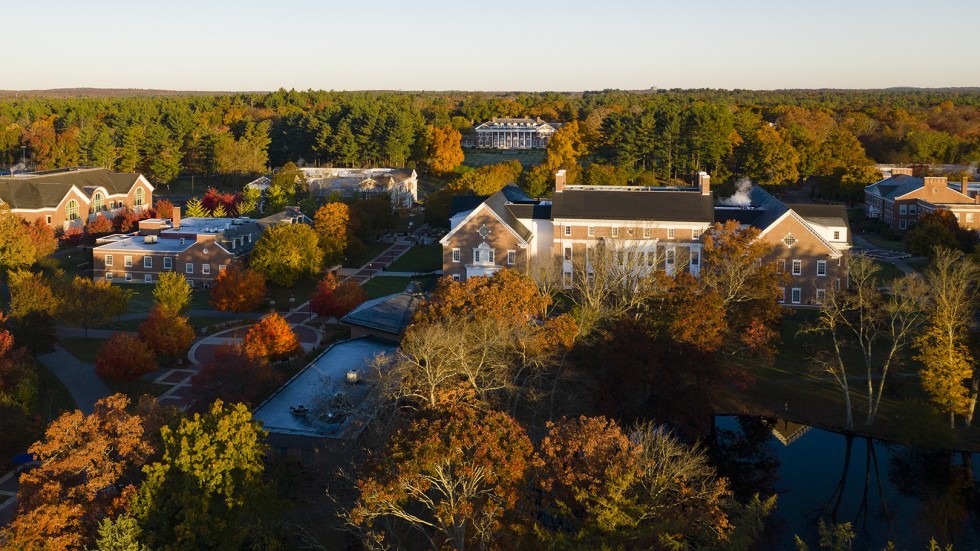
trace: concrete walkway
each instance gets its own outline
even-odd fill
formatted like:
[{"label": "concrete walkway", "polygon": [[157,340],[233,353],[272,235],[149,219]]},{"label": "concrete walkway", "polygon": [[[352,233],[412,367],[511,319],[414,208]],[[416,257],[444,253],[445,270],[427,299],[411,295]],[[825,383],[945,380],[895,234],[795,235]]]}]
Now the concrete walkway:
[{"label": "concrete walkway", "polygon": [[55,351],[40,356],[36,358],[45,366],[62,382],[69,392],[80,410],[87,415],[93,412],[95,402],[102,398],[109,396],[111,392],[101,379],[95,373],[95,365],[80,361],[59,346],[55,346]]},{"label": "concrete walkway", "polygon": [[[910,266],[902,259],[889,257],[890,256],[873,256],[878,260],[892,264],[901,271],[906,274],[918,274],[919,272]],[[869,241],[857,234],[852,233],[851,237],[856,247],[869,251],[882,250]]]},{"label": "concrete walkway", "polygon": [[[208,317],[234,319],[257,319],[263,317],[265,314],[261,312],[230,312],[206,309],[201,309],[197,310],[190,310],[182,315],[190,317]],[[148,318],[149,312],[136,312],[134,313],[124,314],[114,319],[117,321],[125,321],[142,320]]]}]

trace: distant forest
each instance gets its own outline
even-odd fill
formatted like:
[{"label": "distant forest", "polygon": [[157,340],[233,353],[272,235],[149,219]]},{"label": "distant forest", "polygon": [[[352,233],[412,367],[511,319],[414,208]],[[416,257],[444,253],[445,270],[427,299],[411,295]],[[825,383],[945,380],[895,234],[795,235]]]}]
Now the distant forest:
[{"label": "distant forest", "polygon": [[142,172],[155,182],[168,182],[180,175],[212,176],[258,174],[291,161],[334,166],[405,166],[425,169],[432,149],[429,142],[433,127],[451,127],[466,135],[474,124],[495,117],[539,117],[548,121],[571,123],[560,143],[566,150],[549,149],[550,165],[578,163],[572,179],[587,183],[656,183],[689,178],[694,171],[707,170],[718,181],[744,175],[764,184],[780,184],[817,176],[857,185],[870,178],[868,167],[872,162],[971,164],[980,160],[980,91],[974,89],[908,90],[861,91],[827,90],[760,91],[672,90],[629,92],[611,90],[579,93],[345,92],[280,90],[270,93],[199,94],[147,91],[147,95],[128,96],[125,91],[108,91],[102,96],[63,97],[39,92],[30,97],[8,92],[0,94],[0,166],[16,165],[25,153],[32,169],[87,165]]}]

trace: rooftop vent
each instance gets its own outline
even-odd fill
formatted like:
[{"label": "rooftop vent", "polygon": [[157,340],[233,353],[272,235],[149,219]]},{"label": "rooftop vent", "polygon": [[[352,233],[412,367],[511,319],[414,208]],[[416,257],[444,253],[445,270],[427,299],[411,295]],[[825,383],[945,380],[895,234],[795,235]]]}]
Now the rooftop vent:
[{"label": "rooftop vent", "polygon": [[305,406],[301,405],[297,406],[290,406],[290,412],[293,416],[298,417],[306,417],[309,411]]},{"label": "rooftop vent", "polygon": [[355,384],[359,382],[360,378],[358,371],[353,369],[346,372],[346,382],[350,384]]}]

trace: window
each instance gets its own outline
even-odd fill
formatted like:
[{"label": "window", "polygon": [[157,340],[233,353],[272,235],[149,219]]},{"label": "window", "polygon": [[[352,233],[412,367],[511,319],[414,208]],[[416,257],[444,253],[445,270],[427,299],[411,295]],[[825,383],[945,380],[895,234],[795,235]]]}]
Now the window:
[{"label": "window", "polygon": [[164,269],[169,270],[173,269],[172,268],[172,261],[173,261],[172,257],[164,257],[163,262],[164,260]]},{"label": "window", "polygon": [[135,192],[135,196],[134,205],[140,206],[144,204],[145,200],[145,192],[143,188],[137,188]]},{"label": "window", "polygon": [[792,275],[802,275],[802,260],[793,259],[792,264]]},{"label": "window", "polygon": [[906,229],[907,227],[907,221],[904,219],[900,219],[899,222],[899,228],[902,229]]},{"label": "window", "polygon": [[651,236],[651,228],[643,228],[643,237],[646,238],[650,238]]},{"label": "window", "polygon": [[111,281],[113,278],[113,273],[111,272],[106,272],[105,277],[105,278],[107,281]]},{"label": "window", "polygon": [[220,264],[218,266],[218,272],[224,271],[226,269],[226,265]]},{"label": "window", "polygon": [[783,239],[784,245],[785,243],[787,247],[792,247],[797,241],[797,239],[791,234],[787,234]]},{"label": "window", "polygon": [[779,295],[778,302],[781,303],[785,303],[785,288],[783,287],[779,287]]},{"label": "window", "polygon": [[571,226],[567,225],[565,225],[564,228],[564,235],[566,236],[570,236],[571,234]]},{"label": "window", "polygon": [[644,254],[646,261],[647,266],[653,266],[656,254],[654,251],[645,251]]},{"label": "window", "polygon": [[211,274],[210,273],[210,268],[211,268],[210,264],[202,264],[202,274],[207,275]]},{"label": "window", "polygon": [[817,276],[826,276],[827,270],[827,264],[825,260],[817,260]]},{"label": "window", "polygon": [[913,215],[917,214],[917,206],[913,204],[908,206],[908,214]]},{"label": "window", "polygon": [[481,250],[477,249],[474,249],[474,263],[480,263],[481,261]]},{"label": "window", "polygon": [[93,193],[91,208],[93,212],[98,212],[103,211],[105,207],[104,202],[104,196],[99,192]]},{"label": "window", "polygon": [[453,262],[457,263],[461,261],[461,252],[459,248],[456,248],[452,249],[452,262]]},{"label": "window", "polygon": [[510,265],[514,265],[516,262],[516,251],[514,250],[508,250],[507,253],[507,264]]},{"label": "window", "polygon": [[674,239],[675,237],[674,229],[672,228],[668,228],[667,233],[668,240],[669,239]]},{"label": "window", "polygon": [[67,220],[71,221],[75,220],[79,218],[79,203],[73,199],[68,201],[65,208],[65,216]]},{"label": "window", "polygon": [[619,236],[619,228],[617,227],[613,227],[611,230],[611,236],[614,237],[614,238]]},{"label": "window", "polygon": [[780,272],[785,272],[786,270],[786,260],[784,259],[779,259],[778,262],[778,268]]},{"label": "window", "polygon": [[671,267],[674,263],[675,259],[675,252],[673,249],[669,249],[667,250],[666,251],[666,264]]},{"label": "window", "polygon": [[572,273],[567,271],[566,271],[564,272],[563,273],[563,286],[570,286],[572,281]]},{"label": "window", "polygon": [[563,256],[564,260],[569,261],[573,260],[572,259],[572,248],[570,247],[565,247],[564,249]]},{"label": "window", "polygon": [[966,216],[966,222],[974,222],[974,213],[967,213]]},{"label": "window", "polygon": [[194,272],[194,265],[191,263],[185,263],[185,272],[188,274],[193,274]]},{"label": "window", "polygon": [[452,274],[452,280],[456,282],[459,282],[460,280],[460,274]]},{"label": "window", "polygon": [[132,282],[132,274],[127,272],[126,274],[125,272],[125,281],[128,282]]},{"label": "window", "polygon": [[594,237],[595,235],[595,226],[588,226],[588,236],[590,237]]},{"label": "window", "polygon": [[801,288],[792,288],[791,293],[791,302],[794,304],[801,304]]},{"label": "window", "polygon": [[908,213],[907,210],[907,205],[903,204],[902,203],[899,207],[899,214],[901,215],[905,215]]},{"label": "window", "polygon": [[105,266],[113,266],[113,256],[111,255],[105,255]]},{"label": "window", "polygon": [[821,289],[816,289],[815,298],[815,302],[818,304],[823,304],[826,296],[825,289],[819,288]]},{"label": "window", "polygon": [[144,279],[145,282],[150,283],[153,281],[153,277],[152,274],[145,274]]},{"label": "window", "polygon": [[840,239],[840,231],[834,231],[833,234],[833,240],[835,241],[839,241]]},{"label": "window", "polygon": [[132,267],[133,265],[133,261],[132,256],[128,255],[124,255],[124,266],[127,267]]},{"label": "window", "polygon": [[52,217],[51,215],[47,215],[46,214],[45,219],[46,224],[51,225],[52,221]]},{"label": "window", "polygon": [[147,255],[143,257],[143,264],[144,268],[152,268],[153,263],[152,261],[152,257]]},{"label": "window", "polygon": [[692,229],[692,239],[694,240],[698,240],[703,230],[699,229]]},{"label": "window", "polygon": [[691,263],[690,261],[691,266],[699,266],[700,256],[700,250],[694,249],[692,249],[691,252]]}]

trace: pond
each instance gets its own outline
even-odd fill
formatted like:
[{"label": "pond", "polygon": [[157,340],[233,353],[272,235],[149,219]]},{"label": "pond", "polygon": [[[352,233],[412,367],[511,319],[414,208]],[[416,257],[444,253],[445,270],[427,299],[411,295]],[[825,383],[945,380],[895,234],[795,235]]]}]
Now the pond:
[{"label": "pond", "polygon": [[980,473],[976,454],[910,447],[859,437],[850,437],[782,420],[747,417],[719,416],[715,420],[712,448],[720,473],[730,479],[737,496],[743,500],[757,492],[764,495],[778,494],[777,510],[768,520],[762,549],[795,549],[794,536],[798,535],[813,549],[818,549],[817,525],[821,518],[834,523],[850,522],[856,534],[854,549],[882,549],[891,541],[897,549],[926,550],[931,537],[943,544],[952,543],[957,551],[980,548],[980,488],[975,473]]}]

